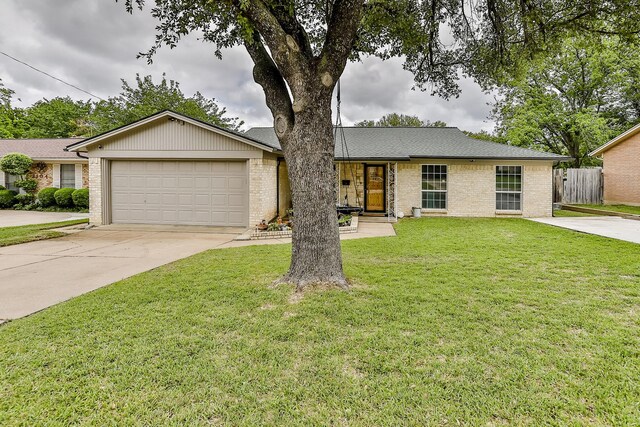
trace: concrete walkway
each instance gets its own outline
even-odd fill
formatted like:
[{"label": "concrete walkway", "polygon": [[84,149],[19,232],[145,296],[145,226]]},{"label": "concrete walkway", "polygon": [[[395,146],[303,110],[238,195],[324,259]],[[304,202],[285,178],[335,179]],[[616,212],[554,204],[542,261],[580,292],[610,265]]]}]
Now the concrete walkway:
[{"label": "concrete walkway", "polygon": [[[8,319],[14,319],[31,314],[50,306],[134,275],[208,249],[255,245],[288,243],[291,239],[271,240],[233,241],[245,229],[217,227],[183,227],[127,226],[114,225],[77,232],[61,238],[34,242],[0,248],[0,323]],[[391,224],[363,224],[359,226],[359,232],[340,236],[344,239],[389,236],[396,235]]]},{"label": "concrete walkway", "polygon": [[[346,240],[376,237],[387,237],[396,235],[392,224],[388,223],[371,223],[359,222],[358,227],[358,231],[354,233],[348,233],[340,234],[340,240]],[[224,248],[239,247],[257,245],[261,245],[284,244],[291,243],[292,239],[290,238],[284,238],[280,239],[271,239],[249,240],[235,240],[221,245],[219,248]]]},{"label": "concrete walkway", "polygon": [[49,223],[65,221],[76,219],[88,218],[90,214],[86,213],[64,212],[46,212],[28,211],[6,210],[0,210],[0,228],[7,227]]},{"label": "concrete walkway", "polygon": [[531,219],[537,222],[569,229],[581,232],[622,240],[635,243],[640,243],[640,221],[608,216],[610,217],[566,217],[544,218]]}]

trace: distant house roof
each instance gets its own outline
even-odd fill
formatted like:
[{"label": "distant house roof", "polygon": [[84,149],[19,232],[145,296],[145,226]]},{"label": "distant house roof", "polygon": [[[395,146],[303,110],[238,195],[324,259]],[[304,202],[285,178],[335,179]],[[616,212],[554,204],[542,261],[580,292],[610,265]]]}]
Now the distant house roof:
[{"label": "distant house roof", "polygon": [[[412,158],[457,159],[549,160],[556,161],[567,161],[570,157],[471,138],[455,127],[344,127],[344,132],[347,150],[343,150],[340,137],[336,142],[335,151],[335,159],[344,160],[348,158],[356,160],[408,160]],[[279,142],[272,127],[257,127],[249,130],[245,133],[249,137],[262,141],[266,144],[280,148]]]},{"label": "distant house roof", "polygon": [[10,153],[21,153],[27,155],[35,160],[59,160],[68,159],[79,160],[78,156],[74,153],[65,151],[66,146],[83,140],[85,138],[61,138],[57,139],[0,139],[0,157]]},{"label": "distant house roof", "polygon": [[640,124],[639,124],[631,128],[604,144],[589,153],[589,156],[596,156],[600,155],[606,151],[640,132]]}]

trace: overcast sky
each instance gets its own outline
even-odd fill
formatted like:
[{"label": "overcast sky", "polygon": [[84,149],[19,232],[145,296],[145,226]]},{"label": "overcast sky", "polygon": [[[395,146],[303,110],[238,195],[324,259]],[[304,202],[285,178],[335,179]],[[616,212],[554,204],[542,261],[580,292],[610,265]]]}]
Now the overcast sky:
[{"label": "overcast sky", "polygon": [[[272,121],[260,87],[252,80],[250,59],[241,47],[225,51],[222,62],[216,59],[211,45],[199,41],[194,37],[185,38],[175,49],[162,48],[150,66],[144,59],[136,59],[136,54],[149,48],[153,42],[156,23],[147,10],[130,15],[125,11],[123,3],[111,0],[0,0],[0,50],[103,98],[119,94],[121,85],[120,78],[133,82],[137,73],[154,76],[156,82],[163,73],[181,84],[182,90],[188,97],[198,90],[207,97],[214,97],[230,114],[245,120],[245,126],[270,126]],[[491,130],[494,124],[487,119],[491,96],[485,95],[473,81],[461,81],[462,95],[457,99],[446,101],[424,92],[412,90],[412,75],[403,70],[401,60],[382,61],[370,57],[361,63],[349,63],[342,78],[342,117],[345,125],[366,119],[376,119],[389,112],[395,112],[419,116],[423,120],[441,120],[465,130]],[[0,55],[0,77],[5,85],[15,91],[21,102],[16,101],[14,105],[25,107],[44,97],[69,96],[75,99],[88,99],[87,95],[54,80]]]}]

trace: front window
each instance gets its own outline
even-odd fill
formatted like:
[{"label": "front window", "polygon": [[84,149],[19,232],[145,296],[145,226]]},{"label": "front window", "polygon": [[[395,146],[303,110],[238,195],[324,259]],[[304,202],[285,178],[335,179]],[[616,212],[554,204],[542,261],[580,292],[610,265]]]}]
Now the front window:
[{"label": "front window", "polygon": [[422,209],[447,209],[447,165],[422,165]]},{"label": "front window", "polygon": [[522,200],[522,166],[496,166],[496,210],[503,211],[520,211]]},{"label": "front window", "polygon": [[20,189],[15,184],[19,179],[20,178],[16,175],[12,175],[8,173],[5,173],[5,188],[8,190],[19,192]]},{"label": "front window", "polygon": [[60,188],[75,188],[75,164],[60,164]]}]

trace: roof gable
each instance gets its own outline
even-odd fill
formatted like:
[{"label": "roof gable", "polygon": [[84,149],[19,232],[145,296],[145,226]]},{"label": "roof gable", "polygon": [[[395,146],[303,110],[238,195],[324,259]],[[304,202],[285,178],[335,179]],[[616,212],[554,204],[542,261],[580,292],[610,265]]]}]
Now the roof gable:
[{"label": "roof gable", "polygon": [[588,154],[591,156],[597,156],[603,153],[613,147],[625,141],[629,138],[639,133],[640,131],[640,124],[639,124],[629,129],[606,143],[597,148]]},{"label": "roof gable", "polygon": [[[270,152],[278,151],[279,147],[272,146],[262,141],[256,140],[243,134],[219,127],[169,110],[165,110],[134,122],[67,146],[66,149],[70,151],[85,151],[89,147],[100,142],[107,143],[119,136],[133,132],[146,130],[156,125],[164,123],[165,125],[169,121],[192,125],[202,130],[221,135],[241,143]],[[176,149],[181,149],[181,147],[176,147]]]}]

